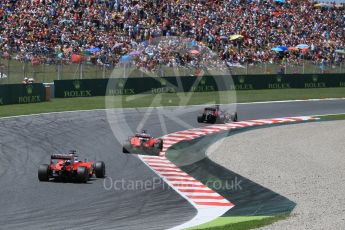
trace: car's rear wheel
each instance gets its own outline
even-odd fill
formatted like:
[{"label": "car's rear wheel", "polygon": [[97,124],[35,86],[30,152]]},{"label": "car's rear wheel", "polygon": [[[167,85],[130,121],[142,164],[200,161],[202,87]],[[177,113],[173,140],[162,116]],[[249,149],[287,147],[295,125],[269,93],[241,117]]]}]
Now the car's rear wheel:
[{"label": "car's rear wheel", "polygon": [[126,142],[126,143],[123,144],[122,151],[124,153],[130,153],[130,149],[131,145],[130,144]]},{"label": "car's rear wheel", "polygon": [[95,174],[97,178],[104,178],[105,176],[105,163],[102,161],[98,161],[100,162],[96,162],[95,165]]},{"label": "car's rear wheel", "polygon": [[213,124],[217,123],[217,117],[213,116],[210,116],[209,119],[209,123]]},{"label": "car's rear wheel", "polygon": [[204,117],[202,115],[197,117],[197,121],[198,123],[202,123],[204,121]]},{"label": "car's rear wheel", "polygon": [[48,181],[49,179],[49,166],[46,164],[42,164],[39,166],[38,173],[38,177],[39,181]]},{"label": "car's rear wheel", "polygon": [[233,122],[237,122],[238,120],[237,112],[234,112],[231,116],[231,121]]},{"label": "car's rear wheel", "polygon": [[89,173],[86,167],[78,167],[77,170],[77,178],[78,182],[85,183],[88,181],[89,177]]},{"label": "car's rear wheel", "polygon": [[161,151],[163,148],[163,140],[162,139],[158,139],[156,143],[155,142],[155,147]]}]

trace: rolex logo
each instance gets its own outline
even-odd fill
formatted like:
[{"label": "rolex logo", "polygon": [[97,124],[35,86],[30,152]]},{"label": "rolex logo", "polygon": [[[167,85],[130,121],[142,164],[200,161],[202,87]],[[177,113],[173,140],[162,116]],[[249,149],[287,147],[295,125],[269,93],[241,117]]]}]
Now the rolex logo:
[{"label": "rolex logo", "polygon": [[281,76],[277,76],[277,78],[276,79],[279,84],[282,80],[282,77]]},{"label": "rolex logo", "polygon": [[242,85],[245,81],[245,77],[244,76],[240,76],[239,79],[239,81]]},{"label": "rolex logo", "polygon": [[318,80],[318,76],[314,75],[312,78],[313,82],[317,82]]},{"label": "rolex logo", "polygon": [[200,84],[205,85],[206,81],[205,79],[201,79]]},{"label": "rolex logo", "polygon": [[77,90],[79,90],[81,86],[81,84],[79,80],[77,80],[73,82],[74,88]]},{"label": "rolex logo", "polygon": [[27,85],[26,88],[27,94],[30,95],[32,94],[33,90],[33,86],[31,85]]},{"label": "rolex logo", "polygon": [[119,80],[117,84],[119,88],[120,86],[121,88],[124,87],[124,80],[120,79]]},{"label": "rolex logo", "polygon": [[167,82],[165,79],[161,78],[160,80],[161,86],[166,86]]}]

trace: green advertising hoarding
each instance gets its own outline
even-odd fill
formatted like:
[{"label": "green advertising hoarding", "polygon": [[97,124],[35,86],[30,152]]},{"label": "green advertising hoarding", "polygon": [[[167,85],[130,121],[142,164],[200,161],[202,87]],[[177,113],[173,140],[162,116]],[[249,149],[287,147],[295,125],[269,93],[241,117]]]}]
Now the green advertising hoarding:
[{"label": "green advertising hoarding", "polygon": [[39,83],[34,83],[36,84],[16,84],[0,85],[0,105],[15,104],[37,103],[45,101],[45,87],[43,84]]},{"label": "green advertising hoarding", "polygon": [[154,78],[150,77],[144,78],[128,78],[96,79],[74,80],[60,80],[54,81],[55,87],[55,96],[59,98],[76,97],[82,97],[114,95],[149,94],[184,92],[204,92],[215,91],[238,90],[273,89],[304,88],[345,87],[345,74],[311,74],[307,75],[247,75],[221,76],[185,77],[174,77]]},{"label": "green advertising hoarding", "polygon": [[301,74],[295,75],[239,75],[233,76],[234,81],[236,89],[240,90],[261,89],[275,89],[298,88],[318,88],[341,87],[345,87],[345,74]]},{"label": "green advertising hoarding", "polygon": [[60,80],[54,81],[55,89],[55,97],[59,98],[76,97],[105,96],[106,95],[121,95],[144,94],[170,93],[183,92],[196,92],[219,91],[229,90],[233,85],[231,77],[215,76],[207,76],[203,77],[175,77],[153,78],[128,78],[96,79],[74,80]]}]

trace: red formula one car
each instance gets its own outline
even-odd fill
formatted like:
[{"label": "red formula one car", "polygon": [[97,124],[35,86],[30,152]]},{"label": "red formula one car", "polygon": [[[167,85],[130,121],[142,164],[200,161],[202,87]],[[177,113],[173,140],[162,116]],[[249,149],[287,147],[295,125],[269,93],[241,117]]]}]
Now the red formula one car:
[{"label": "red formula one car", "polygon": [[41,181],[48,181],[52,178],[59,180],[64,180],[64,181],[68,180],[78,182],[82,182],[86,183],[89,179],[91,177],[94,175],[98,178],[104,178],[105,174],[105,166],[104,162],[100,161],[96,162],[82,161],[78,160],[77,156],[75,151],[71,151],[70,153],[66,154],[55,154],[51,155],[51,159],[50,164],[43,164],[39,166],[38,173],[38,179]]},{"label": "red formula one car", "polygon": [[138,133],[128,139],[123,145],[123,153],[143,154],[144,155],[154,155],[159,156],[159,154],[163,147],[163,140],[154,138],[150,135],[146,133],[146,131],[141,132],[143,133]]},{"label": "red formula one car", "polygon": [[204,110],[202,114],[197,117],[198,124],[199,123],[209,123],[213,124],[217,123],[219,124],[226,123],[231,121],[234,122],[238,121],[237,112],[230,114],[220,109],[219,105],[217,105],[213,107],[208,107],[204,108]]}]

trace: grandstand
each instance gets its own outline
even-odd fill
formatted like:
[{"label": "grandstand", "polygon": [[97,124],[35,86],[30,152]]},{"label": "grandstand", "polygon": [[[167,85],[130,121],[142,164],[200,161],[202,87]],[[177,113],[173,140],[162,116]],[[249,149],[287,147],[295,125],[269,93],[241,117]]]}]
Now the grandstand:
[{"label": "grandstand", "polygon": [[192,63],[198,60],[197,54],[178,55],[174,52],[163,53],[153,47],[150,52],[150,41],[161,36],[175,36],[190,38],[196,51],[207,46],[221,58],[234,73],[246,74],[255,73],[272,74],[282,71],[286,73],[305,73],[344,72],[345,37],[344,32],[344,1],[334,1],[330,4],[322,5],[306,0],[243,0],[221,1],[188,0],[175,1],[171,0],[139,1],[106,0],[102,1],[84,0],[21,0],[3,0],[0,4],[0,50],[1,72],[7,76],[7,81],[17,81],[24,77],[33,77],[42,80],[85,77],[108,77],[112,69],[120,62],[125,60],[134,68],[140,69],[142,75],[149,72],[160,72],[160,75],[169,75],[169,70],[165,71],[169,66],[185,69],[186,73],[193,67]]}]

